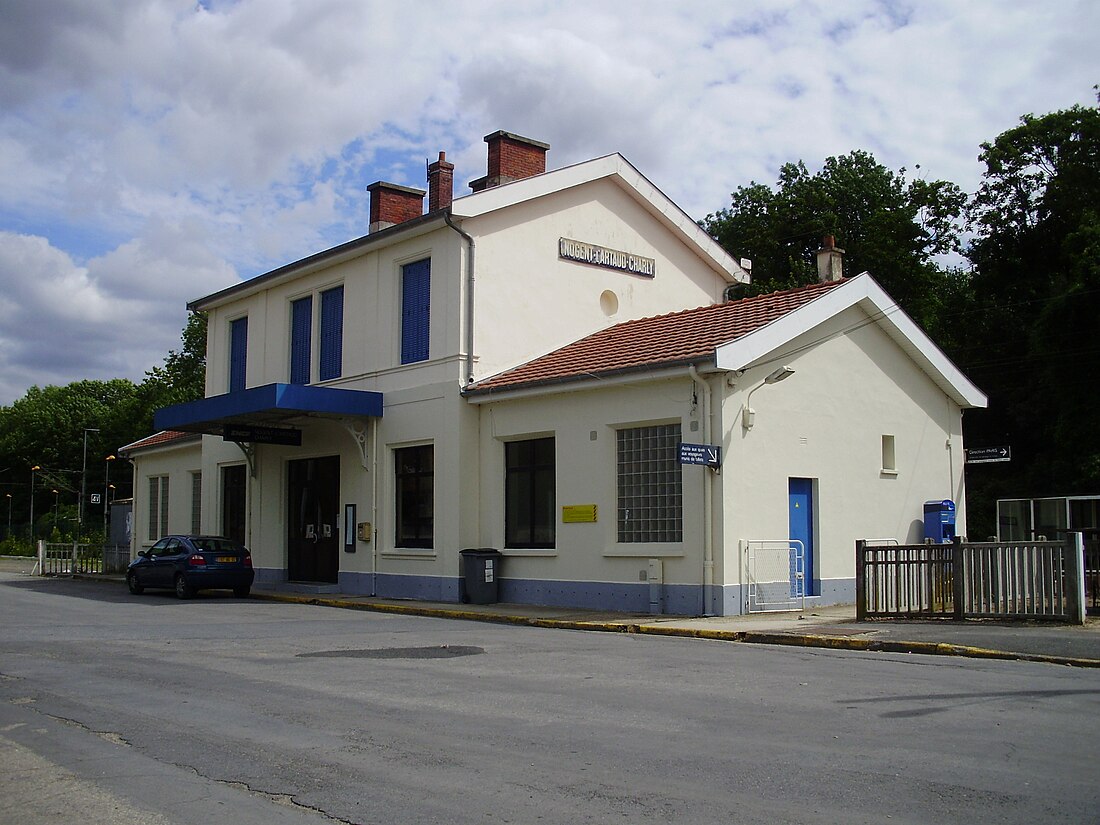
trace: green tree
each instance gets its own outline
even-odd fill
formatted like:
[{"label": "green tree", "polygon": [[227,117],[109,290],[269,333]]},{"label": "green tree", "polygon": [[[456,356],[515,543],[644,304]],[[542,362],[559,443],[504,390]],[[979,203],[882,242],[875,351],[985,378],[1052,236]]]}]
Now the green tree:
[{"label": "green tree", "polygon": [[854,151],[844,156],[828,158],[820,171],[811,175],[803,162],[784,164],[775,190],[756,181],[731,193],[731,206],[710,215],[700,224],[732,254],[753,260],[752,295],[815,282],[817,276],[815,254],[825,235],[833,235],[845,254],[846,273],[852,275],[867,271],[917,320],[928,327],[937,321],[946,295],[960,288],[957,277],[944,272],[935,262],[936,257],[959,249],[960,220],[967,200],[959,187],[946,181],[907,180],[904,168],[896,174],[877,162],[869,152]]},{"label": "green tree", "polygon": [[974,305],[963,326],[963,339],[953,355],[990,397],[990,410],[969,417],[966,438],[973,447],[1009,443],[1013,449],[1013,464],[970,474],[986,498],[1100,493],[1100,435],[1093,424],[1100,399],[1100,347],[1093,330],[1100,308],[1100,108],[1076,106],[1042,116],[1024,115],[1018,126],[982,145],[983,181],[970,206],[969,219],[975,238],[966,253],[972,262],[971,285]]}]

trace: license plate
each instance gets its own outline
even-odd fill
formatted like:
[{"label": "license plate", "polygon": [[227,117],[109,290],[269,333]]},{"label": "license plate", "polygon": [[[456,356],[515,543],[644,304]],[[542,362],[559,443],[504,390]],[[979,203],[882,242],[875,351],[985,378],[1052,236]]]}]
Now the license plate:
[{"label": "license plate", "polygon": [[238,557],[234,556],[220,556],[216,558],[216,563],[234,563],[238,562]]}]

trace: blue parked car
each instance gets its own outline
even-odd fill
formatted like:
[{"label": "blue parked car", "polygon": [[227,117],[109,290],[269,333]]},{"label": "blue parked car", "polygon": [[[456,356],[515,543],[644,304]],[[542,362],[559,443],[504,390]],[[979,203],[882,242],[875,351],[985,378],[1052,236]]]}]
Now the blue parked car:
[{"label": "blue parked car", "polygon": [[231,589],[236,597],[246,597],[255,578],[250,552],[241,544],[231,539],[215,536],[172,535],[160,539],[151,548],[139,552],[139,557],[129,565],[126,577],[128,588],[132,594],[139,595],[147,588],[159,588],[174,589],[176,596],[181,599],[191,598],[199,589]]}]

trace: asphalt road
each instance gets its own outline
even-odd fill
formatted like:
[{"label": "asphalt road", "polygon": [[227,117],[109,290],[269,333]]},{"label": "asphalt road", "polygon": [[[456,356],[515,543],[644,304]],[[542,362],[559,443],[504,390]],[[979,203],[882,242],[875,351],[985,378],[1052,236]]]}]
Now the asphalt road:
[{"label": "asphalt road", "polygon": [[568,631],[369,613],[205,595],[186,603],[162,593],[131,597],[117,584],[0,575],[0,823],[246,823],[885,823],[1100,823],[1100,671],[1043,664],[751,646],[699,640]]}]

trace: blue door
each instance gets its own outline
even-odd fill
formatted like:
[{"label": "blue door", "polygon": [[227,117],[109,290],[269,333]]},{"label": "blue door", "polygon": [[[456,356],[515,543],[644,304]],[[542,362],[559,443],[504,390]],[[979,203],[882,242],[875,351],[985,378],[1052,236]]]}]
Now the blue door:
[{"label": "blue door", "polygon": [[802,573],[806,595],[815,595],[813,575],[815,546],[814,535],[813,492],[813,480],[804,478],[789,478],[789,539],[800,541],[804,550],[800,564],[796,561],[792,550],[791,574],[792,596],[796,595],[796,573]]}]

